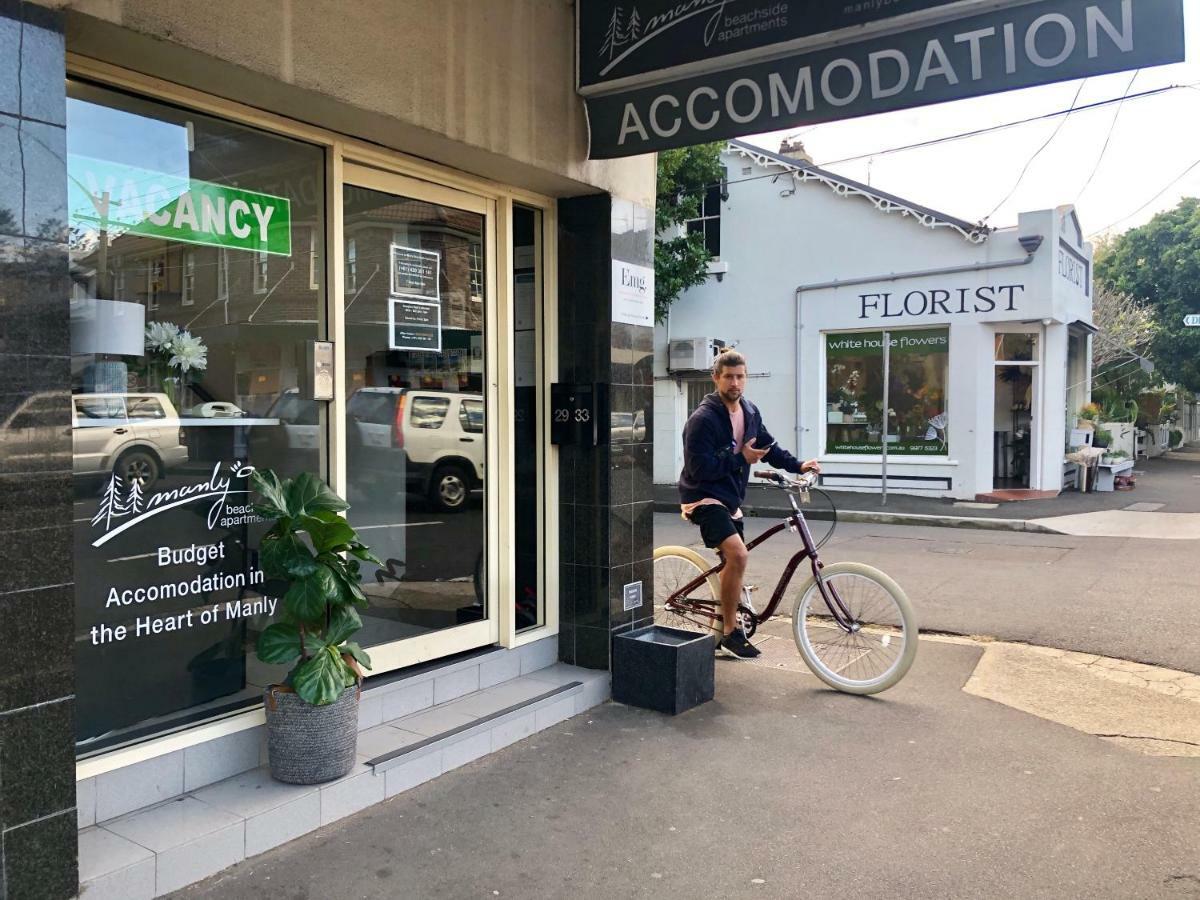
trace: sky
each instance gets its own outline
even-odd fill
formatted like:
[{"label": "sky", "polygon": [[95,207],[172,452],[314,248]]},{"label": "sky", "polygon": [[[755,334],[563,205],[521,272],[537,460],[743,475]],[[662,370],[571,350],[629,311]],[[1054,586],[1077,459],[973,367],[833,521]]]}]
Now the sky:
[{"label": "sky", "polygon": [[[1186,59],[1183,63],[1078,80],[849,120],[751,136],[742,139],[774,152],[783,137],[798,136],[817,165],[919,204],[973,222],[984,220],[993,227],[1015,226],[1019,212],[1075,203],[1084,233],[1093,241],[1103,233],[1115,234],[1146,223],[1155,213],[1174,207],[1183,196],[1200,196],[1200,164],[1170,186],[1166,186],[1200,159],[1200,0],[1185,0]],[[1170,85],[1191,85],[1153,96],[1049,119],[944,144],[844,162],[840,160],[1048,113]],[[1035,157],[1022,178],[1022,169],[1052,134],[1054,139]],[[1168,188],[1157,199],[1142,207],[1163,188]]]}]

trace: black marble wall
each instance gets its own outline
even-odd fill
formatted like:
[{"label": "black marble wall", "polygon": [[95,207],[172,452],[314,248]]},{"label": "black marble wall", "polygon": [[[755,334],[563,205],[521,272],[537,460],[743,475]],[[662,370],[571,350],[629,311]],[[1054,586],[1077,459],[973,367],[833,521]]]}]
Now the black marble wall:
[{"label": "black marble wall", "polygon": [[73,606],[69,306],[66,206],[65,63],[62,23],[56,14],[19,0],[0,0],[0,638],[0,898],[63,898],[77,891],[77,828],[73,727]]},{"label": "black marble wall", "polygon": [[[652,619],[653,571],[652,433],[653,390],[652,369],[653,326],[613,322],[613,260],[653,268],[653,215],[649,210],[602,194],[559,201],[559,382],[606,385],[612,416],[606,437],[598,447],[562,446],[560,452],[560,658],[566,662],[591,668],[610,668],[612,634],[650,623]],[[644,601],[638,609],[624,610],[624,585],[641,580]]]}]

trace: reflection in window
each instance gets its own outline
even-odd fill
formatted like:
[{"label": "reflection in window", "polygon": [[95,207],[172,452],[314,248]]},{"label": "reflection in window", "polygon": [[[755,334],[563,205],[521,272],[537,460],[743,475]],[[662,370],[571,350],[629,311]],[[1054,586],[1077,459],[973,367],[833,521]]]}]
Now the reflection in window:
[{"label": "reflection in window", "polygon": [[1029,333],[999,333],[994,336],[995,351],[994,360],[999,361],[1037,361],[1037,335]]},{"label": "reflection in window", "polygon": [[[323,239],[324,153],[320,148],[82,82],[70,81],[67,105],[68,206],[70,239],[75,566],[89,575],[75,583],[77,695],[74,720],[81,752],[88,754],[261,702],[262,688],[282,673],[257,661],[251,648],[271,617],[267,599],[279,596],[277,585],[263,584],[255,553],[264,526],[245,510],[248,466],[323,474],[319,410],[297,390],[307,342],[317,338],[322,291],[297,277],[264,298],[270,255],[304,259],[313,227]],[[204,560],[158,565],[157,549],[219,548]],[[99,206],[88,185],[100,185],[115,199],[111,207]],[[235,196],[249,206],[232,228],[227,214]],[[271,228],[259,227],[273,198],[290,202],[271,209]],[[132,592],[153,590],[157,599],[135,603]],[[203,610],[220,613],[202,622]]]},{"label": "reflection in window", "polygon": [[449,400],[445,398],[435,398],[418,396],[413,398],[412,403],[411,425],[415,428],[436,429],[441,428],[449,408]]},{"label": "reflection in window", "polygon": [[352,238],[347,241],[345,260],[345,289],[348,294],[356,292],[358,283],[357,272],[357,240]]},{"label": "reflection in window", "polygon": [[[946,437],[947,423],[948,329],[890,331],[887,437],[889,453],[920,455],[943,455],[949,452]],[[881,454],[884,429],[883,402],[883,332],[826,334],[826,452],[832,454]]]}]

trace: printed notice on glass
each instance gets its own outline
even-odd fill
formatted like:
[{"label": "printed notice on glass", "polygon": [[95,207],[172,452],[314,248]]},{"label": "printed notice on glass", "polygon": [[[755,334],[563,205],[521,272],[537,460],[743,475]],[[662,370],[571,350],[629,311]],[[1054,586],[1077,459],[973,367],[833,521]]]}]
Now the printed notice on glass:
[{"label": "printed notice on glass", "polygon": [[391,295],[419,298],[436,303],[440,302],[439,283],[440,253],[433,251],[428,251],[391,244]]},{"label": "printed notice on glass", "polygon": [[612,261],[612,321],[635,325],[654,326],[654,269],[616,260]]},{"label": "printed notice on glass", "polygon": [[441,307],[439,303],[429,303],[401,297],[391,297],[389,303],[389,318],[390,350],[420,350],[441,353]]}]

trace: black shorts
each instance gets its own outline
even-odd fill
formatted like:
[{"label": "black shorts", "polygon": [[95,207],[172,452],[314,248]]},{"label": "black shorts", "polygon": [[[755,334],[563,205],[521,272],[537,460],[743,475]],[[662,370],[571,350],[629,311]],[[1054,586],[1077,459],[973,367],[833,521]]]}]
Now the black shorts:
[{"label": "black shorts", "polygon": [[728,538],[735,534],[744,538],[743,519],[734,519],[724,504],[705,504],[695,508],[689,518],[692,523],[699,526],[705,546],[710,549],[715,549]]}]

